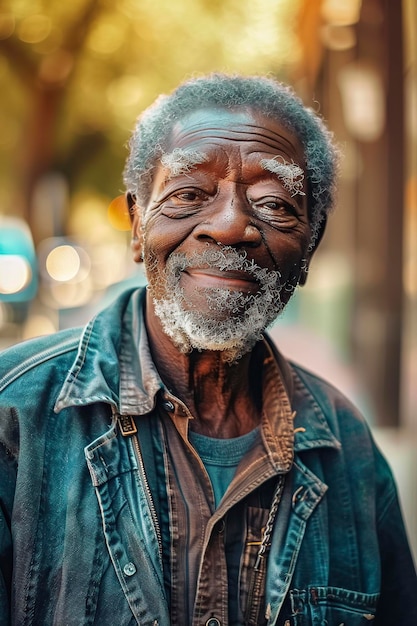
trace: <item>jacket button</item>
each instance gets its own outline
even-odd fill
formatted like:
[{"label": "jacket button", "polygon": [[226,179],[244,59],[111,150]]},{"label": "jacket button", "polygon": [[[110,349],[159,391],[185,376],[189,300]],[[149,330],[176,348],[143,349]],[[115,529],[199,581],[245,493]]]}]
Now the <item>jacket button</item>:
[{"label": "jacket button", "polygon": [[163,401],[162,405],[165,410],[169,412],[175,411],[174,410],[175,408],[173,403],[171,401],[167,400],[165,401]]},{"label": "jacket button", "polygon": [[125,575],[130,577],[136,573],[136,566],[131,562],[128,563],[123,566],[123,571]]},{"label": "jacket button", "polygon": [[300,499],[305,499],[305,493],[304,496],[301,495],[304,490],[304,486],[300,486],[294,493],[292,497],[292,504],[293,508],[295,507]]},{"label": "jacket button", "polygon": [[221,626],[221,622],[216,618],[214,617],[210,617],[206,622],[205,626]]}]

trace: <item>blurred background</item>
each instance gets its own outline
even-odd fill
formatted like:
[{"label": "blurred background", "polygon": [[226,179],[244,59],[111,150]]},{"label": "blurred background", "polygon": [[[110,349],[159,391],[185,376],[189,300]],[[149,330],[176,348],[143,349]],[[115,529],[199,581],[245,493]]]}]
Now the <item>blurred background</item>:
[{"label": "blurred background", "polygon": [[129,0],[73,0],[67,3],[50,0],[1,0],[0,23],[0,347],[84,322],[126,286],[145,283],[144,275],[131,261],[129,223],[122,199],[122,171],[127,152],[126,145],[137,115],[161,93],[169,91],[187,76],[214,70],[269,74],[292,84],[305,103],[321,113],[335,134],[343,153],[337,211],[329,223],[326,237],[314,259],[307,285],[299,291],[272,332],[284,353],[330,380],[347,394],[365,414],[396,475],[413,547],[417,551],[417,6],[415,0]]}]

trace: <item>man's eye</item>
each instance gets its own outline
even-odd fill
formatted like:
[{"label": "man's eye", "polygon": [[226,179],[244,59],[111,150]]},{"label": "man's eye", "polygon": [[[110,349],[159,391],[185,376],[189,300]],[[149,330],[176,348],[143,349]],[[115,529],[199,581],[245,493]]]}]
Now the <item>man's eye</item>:
[{"label": "man's eye", "polygon": [[160,204],[161,210],[164,215],[170,218],[179,219],[193,215],[204,207],[209,197],[207,193],[197,188],[184,188],[171,192]]},{"label": "man's eye", "polygon": [[180,194],[177,194],[177,197],[180,199],[188,201],[193,201],[197,199],[197,197],[198,197],[196,192],[184,192]]},{"label": "man's eye", "polygon": [[262,203],[262,206],[272,210],[277,210],[285,207],[284,203],[279,201],[269,201]]},{"label": "man's eye", "polygon": [[287,202],[282,199],[278,198],[264,198],[259,200],[254,203],[257,208],[261,210],[268,210],[274,212],[286,212],[291,213],[294,211],[294,207]]},{"label": "man's eye", "polygon": [[197,190],[186,190],[179,192],[172,195],[172,198],[184,202],[194,202],[198,200],[202,200],[204,196],[205,195],[201,192]]},{"label": "man's eye", "polygon": [[278,228],[292,229],[297,226],[299,219],[296,208],[291,203],[280,197],[269,196],[257,199],[252,202],[253,211],[260,219]]}]

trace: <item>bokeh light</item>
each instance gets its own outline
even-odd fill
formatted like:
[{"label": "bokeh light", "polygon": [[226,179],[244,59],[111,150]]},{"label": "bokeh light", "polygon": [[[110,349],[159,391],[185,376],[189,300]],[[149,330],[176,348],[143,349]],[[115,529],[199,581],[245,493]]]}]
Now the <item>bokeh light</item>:
[{"label": "bokeh light", "polygon": [[19,255],[14,255],[4,254],[0,256],[0,294],[12,294],[20,292],[30,283],[32,276],[32,271],[29,263],[27,259]]},{"label": "bokeh light", "polygon": [[26,43],[32,44],[41,42],[47,38],[51,30],[52,25],[51,20],[48,16],[39,14],[37,15],[29,15],[20,22],[18,29],[18,35],[20,40]]},{"label": "bokeh light", "polygon": [[112,200],[108,208],[108,218],[111,225],[116,229],[122,231],[130,231],[131,225],[125,196],[124,194],[120,195]]},{"label": "bokeh light", "polygon": [[48,273],[54,280],[62,282],[68,281],[74,278],[77,274],[80,268],[81,263],[79,255],[77,251],[73,246],[67,245],[64,245],[55,247],[48,255],[46,261],[46,268]]}]

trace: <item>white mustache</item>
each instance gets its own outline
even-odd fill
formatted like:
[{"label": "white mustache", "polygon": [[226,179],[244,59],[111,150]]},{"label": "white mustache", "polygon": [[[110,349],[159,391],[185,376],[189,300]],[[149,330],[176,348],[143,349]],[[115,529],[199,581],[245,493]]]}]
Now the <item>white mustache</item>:
[{"label": "white mustache", "polygon": [[172,272],[177,276],[182,272],[191,267],[201,269],[208,268],[217,269],[221,271],[235,271],[244,272],[257,280],[262,286],[279,285],[281,276],[279,272],[260,267],[253,259],[249,260],[246,253],[240,253],[231,247],[223,246],[219,248],[208,249],[201,253],[194,253],[189,257],[182,253],[172,253],[168,259],[166,267],[166,272]]}]

